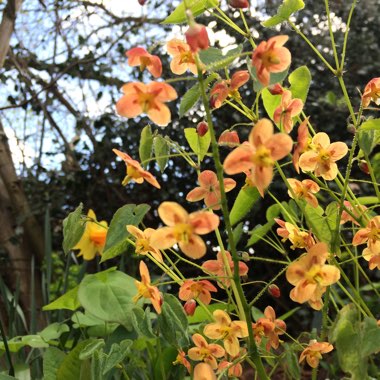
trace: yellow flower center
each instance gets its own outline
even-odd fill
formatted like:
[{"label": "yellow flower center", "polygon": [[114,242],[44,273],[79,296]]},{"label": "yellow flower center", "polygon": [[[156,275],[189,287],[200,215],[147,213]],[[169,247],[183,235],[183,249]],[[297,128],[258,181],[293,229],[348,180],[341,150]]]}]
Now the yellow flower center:
[{"label": "yellow flower center", "polygon": [[138,294],[134,297],[133,301],[136,302],[137,302],[138,299],[142,297],[145,298],[150,298],[151,296],[150,287],[142,282],[139,282],[137,289],[138,290]]},{"label": "yellow flower center", "polygon": [[306,246],[305,243],[305,238],[307,238],[308,234],[304,232],[302,232],[296,231],[298,232],[294,232],[294,234],[290,235],[289,238],[293,244],[292,247],[293,248],[303,248]]},{"label": "yellow flower center", "polygon": [[190,287],[190,291],[192,292],[193,296],[193,298],[197,298],[201,292],[202,290],[202,285],[199,283],[193,283]]},{"label": "yellow flower center", "polygon": [[267,68],[273,65],[280,63],[280,61],[278,57],[276,56],[272,50],[267,50],[269,51],[264,52],[261,56],[262,63],[265,68]]},{"label": "yellow flower center", "polygon": [[330,160],[330,155],[328,151],[326,149],[320,148],[318,155],[319,159],[322,163],[327,164]]},{"label": "yellow flower center", "polygon": [[127,175],[129,178],[136,179],[141,178],[141,173],[138,169],[131,165],[128,165],[127,170]]},{"label": "yellow flower center", "polygon": [[144,238],[141,238],[136,240],[136,244],[135,247],[136,253],[145,253],[149,251],[150,245],[148,240]]},{"label": "yellow flower center", "polygon": [[179,242],[188,243],[191,235],[192,235],[193,231],[193,227],[189,224],[185,223],[179,223],[175,225],[174,230],[174,235],[175,239]]},{"label": "yellow flower center", "polygon": [[320,277],[321,266],[317,264],[314,264],[309,270],[309,271],[305,273],[305,277],[309,283],[319,283],[322,278]]},{"label": "yellow flower center", "polygon": [[180,63],[195,63],[193,55],[190,50],[185,52],[182,52],[180,55]]},{"label": "yellow flower center", "polygon": [[375,243],[378,240],[380,239],[380,229],[377,228],[376,225],[373,224],[370,229],[369,233],[368,234],[368,239],[373,241],[371,242]]},{"label": "yellow flower center", "polygon": [[253,155],[252,158],[252,162],[256,165],[267,167],[273,166],[274,164],[274,160],[272,159],[271,152],[269,149],[262,145],[258,147],[256,151]]},{"label": "yellow flower center", "polygon": [[207,357],[210,356],[210,350],[206,347],[201,347],[199,350],[199,355],[201,356],[202,360]]},{"label": "yellow flower center", "polygon": [[143,112],[143,113],[147,113],[150,109],[155,108],[154,102],[156,95],[157,94],[141,92],[138,95],[138,102],[142,108]]},{"label": "yellow flower center", "polygon": [[107,230],[104,228],[94,231],[90,233],[90,239],[95,245],[100,246],[104,246],[106,240]]},{"label": "yellow flower center", "polygon": [[151,64],[151,61],[149,57],[140,57],[140,71],[143,71],[147,66]]}]

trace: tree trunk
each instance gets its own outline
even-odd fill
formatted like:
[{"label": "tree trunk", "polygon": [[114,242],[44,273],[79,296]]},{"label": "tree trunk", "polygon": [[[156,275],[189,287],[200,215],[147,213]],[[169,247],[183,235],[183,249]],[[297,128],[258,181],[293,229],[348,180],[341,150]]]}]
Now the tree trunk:
[{"label": "tree trunk", "polygon": [[[44,243],[42,238],[43,234],[41,229],[31,211],[20,180],[16,173],[6,135],[0,119],[0,226],[0,246],[10,261],[5,276],[8,287],[14,291],[18,276],[20,283],[20,303],[29,321],[32,312],[30,308],[31,302],[30,294],[31,278],[31,258],[35,257],[37,269],[35,275],[35,303],[39,319],[39,327],[43,327],[40,310],[42,306],[42,290],[41,274],[39,270],[44,256]],[[0,28],[0,70],[2,69],[9,49],[10,38],[13,32],[17,13],[21,6],[23,0],[9,0],[4,10]]]}]

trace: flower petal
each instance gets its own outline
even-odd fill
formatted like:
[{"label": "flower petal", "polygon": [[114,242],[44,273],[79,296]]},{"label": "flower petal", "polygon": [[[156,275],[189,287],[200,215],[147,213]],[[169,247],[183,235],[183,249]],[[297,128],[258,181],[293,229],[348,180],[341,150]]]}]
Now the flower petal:
[{"label": "flower petal", "polygon": [[160,217],[165,224],[169,226],[173,226],[179,223],[187,223],[189,215],[185,209],[176,202],[170,202],[166,201],[161,204],[158,209],[158,213]]}]

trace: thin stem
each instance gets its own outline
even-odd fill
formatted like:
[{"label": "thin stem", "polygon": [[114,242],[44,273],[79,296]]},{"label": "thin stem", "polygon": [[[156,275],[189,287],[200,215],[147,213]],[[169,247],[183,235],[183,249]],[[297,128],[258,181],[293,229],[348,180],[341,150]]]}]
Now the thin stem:
[{"label": "thin stem", "polygon": [[252,360],[261,380],[269,380],[268,376],[267,376],[257,348],[252,329],[252,323],[250,310],[241,285],[239,273],[239,258],[237,254],[234,236],[230,220],[226,194],[224,186],[223,167],[221,162],[216,138],[208,100],[206,92],[202,71],[200,68],[199,61],[197,58],[198,73],[198,77],[201,95],[207,118],[210,133],[212,152],[221,194],[221,206],[224,218],[225,226],[227,233],[232,257],[234,264],[234,274],[232,282],[236,283],[237,292],[243,307],[249,334],[249,356]]},{"label": "thin stem", "polygon": [[340,71],[343,72],[344,67],[345,57],[347,46],[348,37],[350,25],[353,14],[357,1],[358,0],[354,0],[351,7],[347,21],[346,25],[346,29],[344,37],[343,47],[342,49],[341,58]]},{"label": "thin stem", "polygon": [[288,21],[289,24],[297,34],[301,36],[304,40],[311,48],[314,52],[320,59],[331,72],[335,75],[336,75],[336,71],[327,61],[318,50],[312,43],[302,32],[294,23],[289,20]]},{"label": "thin stem", "polygon": [[327,14],[329,33],[330,35],[332,48],[336,66],[337,70],[339,67],[339,61],[337,52],[336,47],[336,45],[332,28],[331,19],[330,17],[329,2],[328,0],[325,0],[326,16]]}]

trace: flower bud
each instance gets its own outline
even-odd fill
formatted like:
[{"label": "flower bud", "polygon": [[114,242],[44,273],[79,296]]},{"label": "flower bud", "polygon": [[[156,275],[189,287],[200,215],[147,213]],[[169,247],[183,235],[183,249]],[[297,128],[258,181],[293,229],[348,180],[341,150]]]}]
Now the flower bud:
[{"label": "flower bud", "polygon": [[366,174],[370,174],[370,170],[369,169],[368,164],[365,160],[361,160],[359,163],[359,166],[360,170]]},{"label": "flower bud", "polygon": [[347,127],[347,131],[352,134],[354,135],[356,133],[356,129],[354,125],[352,124],[348,124]]},{"label": "flower bud", "polygon": [[248,8],[249,6],[249,0],[228,0],[228,3],[231,7],[236,8]]},{"label": "flower bud", "polygon": [[243,261],[246,262],[250,261],[251,257],[250,259],[250,256],[248,252],[242,252],[242,255],[241,256]]},{"label": "flower bud", "polygon": [[223,131],[218,140],[218,144],[223,146],[227,146],[231,148],[235,147],[240,144],[240,140],[238,135],[236,131],[224,130],[226,131]]},{"label": "flower bud", "polygon": [[276,84],[268,86],[268,88],[269,92],[273,95],[281,95],[284,91],[283,87],[278,83],[276,83]]},{"label": "flower bud", "polygon": [[279,298],[281,296],[281,292],[278,286],[274,284],[270,284],[268,288],[268,293],[272,296],[276,298]]},{"label": "flower bud", "polygon": [[145,4],[147,0],[138,0],[138,2],[141,6],[145,5]]},{"label": "flower bud", "polygon": [[195,300],[194,299],[190,299],[183,305],[185,313],[189,316],[193,316],[197,305]]},{"label": "flower bud", "polygon": [[199,122],[196,128],[197,134],[201,137],[203,137],[208,131],[208,124],[204,121],[200,121],[202,122]]},{"label": "flower bud", "polygon": [[208,48],[209,46],[209,40],[206,28],[204,25],[198,24],[196,24],[196,23],[189,27],[185,33],[186,41],[188,45],[189,45],[192,52],[196,52],[199,50],[204,50]]}]

